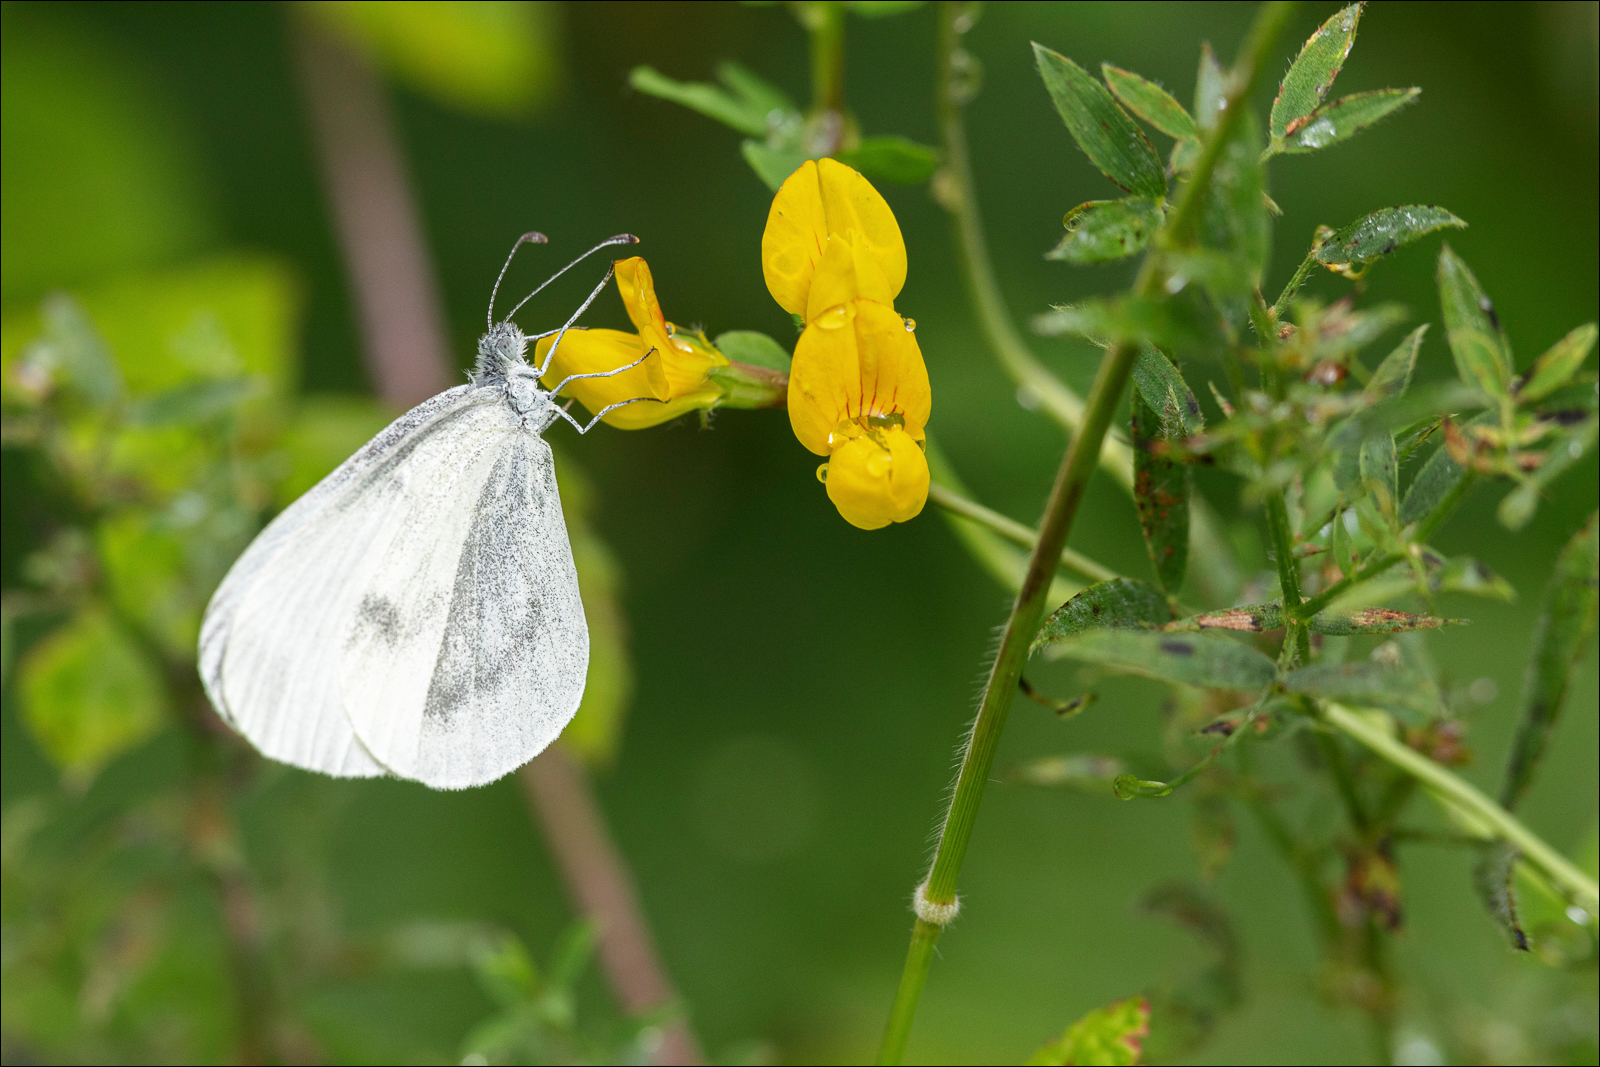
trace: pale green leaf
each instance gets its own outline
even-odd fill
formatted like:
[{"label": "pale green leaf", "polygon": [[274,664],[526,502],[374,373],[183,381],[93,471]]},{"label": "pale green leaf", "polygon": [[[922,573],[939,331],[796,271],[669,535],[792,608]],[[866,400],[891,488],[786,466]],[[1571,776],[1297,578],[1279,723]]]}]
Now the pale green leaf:
[{"label": "pale green leaf", "polygon": [[769,127],[799,113],[792,99],[782,90],[761,78],[739,63],[729,60],[718,62],[716,69],[717,77],[744,106],[747,112],[762,115]]},{"label": "pale green leaf", "polygon": [[1425,205],[1410,205],[1380,209],[1338,230],[1319,245],[1313,253],[1314,259],[1330,269],[1352,271],[1393,252],[1402,246],[1445,228],[1466,226],[1465,222],[1443,208]]},{"label": "pale green leaf", "polygon": [[87,608],[33,646],[22,659],[18,674],[23,718],[39,745],[74,788],[84,788],[106,763],[152,736],[164,724],[166,703],[159,674],[135,642],[100,608]]},{"label": "pale green leaf", "polygon": [[774,148],[753,139],[747,139],[741,143],[741,154],[757,175],[775,193],[784,181],[809,158],[803,150],[788,148]]},{"label": "pale green leaf", "polygon": [[1438,262],[1438,283],[1445,327],[1460,379],[1468,384],[1477,386],[1493,397],[1500,398],[1509,395],[1512,359],[1492,304],[1470,268],[1446,243],[1441,250]]},{"label": "pale green leaf", "polygon": [[1376,705],[1384,707],[1430,713],[1438,711],[1438,697],[1422,676],[1414,670],[1370,661],[1357,661],[1343,664],[1321,663],[1287,672],[1281,681],[1287,690],[1321,698]]},{"label": "pale green leaf", "polygon": [[930,179],[937,167],[938,157],[936,150],[903,137],[893,135],[863,137],[855,148],[835,153],[836,158],[870,178],[905,184],[919,184]]},{"label": "pale green leaf", "polygon": [[190,583],[184,531],[146,511],[129,509],[117,512],[99,523],[96,529],[97,553],[112,602],[125,617],[133,620],[175,657],[192,657],[198,639],[203,597]]},{"label": "pale green leaf", "polygon": [[1060,1038],[1043,1046],[1024,1062],[1029,1065],[1111,1065],[1115,1067],[1128,1067],[1139,1062],[1143,1040],[1149,1033],[1150,1008],[1146,998],[1141,996],[1113,1003],[1088,1013],[1071,1025]]},{"label": "pale green leaf", "polygon": [[1082,590],[1046,619],[1030,647],[1031,654],[1055,641],[1090,630],[1105,628],[1138,628],[1149,625],[1158,626],[1169,621],[1173,615],[1167,599],[1160,591],[1145,583],[1125,577],[1101,582]]},{"label": "pale green leaf", "polygon": [[1090,201],[1075,208],[1064,217],[1067,234],[1044,258],[1082,264],[1107,261],[1125,257],[1141,250],[1161,224],[1163,217],[1162,206],[1155,201],[1141,198],[1127,198],[1113,201]]},{"label": "pale green leaf", "polygon": [[1178,101],[1162,87],[1137,74],[1106,63],[1101,68],[1106,83],[1112,92],[1127,108],[1161,132],[1177,139],[1195,136],[1197,131],[1193,119]]},{"label": "pale green leaf", "polygon": [[1369,400],[1376,402],[1403,395],[1411,380],[1420,346],[1428,327],[1426,323],[1415,329],[1382,361],[1362,391]]},{"label": "pale green leaf", "polygon": [[1382,89],[1343,97],[1318,109],[1306,124],[1284,142],[1280,151],[1289,154],[1304,154],[1339,143],[1412,102],[1420,95],[1420,88]]},{"label": "pale green leaf", "polygon": [[1566,385],[1582,366],[1596,341],[1597,333],[1596,323],[1589,323],[1574,329],[1538,358],[1533,367],[1516,391],[1518,400],[1522,402],[1537,401]]},{"label": "pale green leaf", "polygon": [[783,346],[766,334],[754,331],[729,331],[717,336],[713,342],[714,346],[730,360],[755,366],[788,373],[791,362],[791,355]]},{"label": "pale green leaf", "polygon": [[629,74],[629,84],[638,91],[682,105],[751,137],[765,137],[769,129],[767,117],[769,111],[720,87],[706,83],[684,82],[667,77],[648,65],[635,67]]},{"label": "pale green leaf", "polygon": [[1154,200],[1165,199],[1166,181],[1162,163],[1141,127],[1121,109],[1108,90],[1069,58],[1034,42],[1033,46],[1039,73],[1056,108],[1075,140],[1094,164],[1115,183],[1132,194]]},{"label": "pale green leaf", "polygon": [[1270,133],[1275,140],[1293,134],[1303,127],[1326,96],[1351,49],[1364,3],[1353,3],[1336,12],[1309,37],[1283,79],[1271,110]]}]

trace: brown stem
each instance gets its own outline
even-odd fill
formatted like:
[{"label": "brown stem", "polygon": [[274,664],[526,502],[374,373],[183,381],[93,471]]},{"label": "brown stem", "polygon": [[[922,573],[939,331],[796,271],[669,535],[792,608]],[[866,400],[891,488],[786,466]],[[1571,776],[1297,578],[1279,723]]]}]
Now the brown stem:
[{"label": "brown stem", "polygon": [[[559,743],[548,748],[518,773],[570,894],[581,912],[598,924],[598,954],[624,1012],[637,1017],[673,1004],[677,996],[661,965],[625,861],[610,837],[583,769]],[[699,1044],[685,1021],[675,1020],[666,1028],[656,1061],[665,1064],[692,1064],[705,1062]]]},{"label": "brown stem", "polygon": [[[315,133],[319,162],[366,343],[369,369],[380,396],[395,406],[411,406],[447,388],[455,377],[449,358],[437,283],[381,83],[363,59],[343,44],[303,22],[298,33],[299,66]],[[523,770],[521,777],[556,862],[581,912],[599,921],[601,964],[622,1008],[633,1015],[673,1002],[675,994],[659,962],[623,858],[612,841],[581,768],[554,746]],[[669,1027],[657,1055],[658,1063],[702,1063],[699,1046],[684,1022]]]}]

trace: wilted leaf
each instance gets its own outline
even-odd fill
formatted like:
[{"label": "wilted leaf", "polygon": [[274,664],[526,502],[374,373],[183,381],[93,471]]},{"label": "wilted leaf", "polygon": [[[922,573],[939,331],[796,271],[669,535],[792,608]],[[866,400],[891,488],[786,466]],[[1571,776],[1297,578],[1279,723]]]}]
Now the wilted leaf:
[{"label": "wilted leaf", "polygon": [[1141,346],[1132,371],[1132,376],[1137,392],[1151,408],[1160,414],[1162,431],[1168,437],[1194,436],[1204,430],[1203,414],[1196,398],[1176,366],[1165,354],[1151,346]]},{"label": "wilted leaf", "polygon": [[1410,382],[1421,343],[1429,326],[1425,323],[1412,331],[1380,364],[1363,390],[1366,397],[1375,402],[1400,396],[1404,393]]},{"label": "wilted leaf", "polygon": [[935,149],[896,135],[881,135],[862,138],[856,148],[836,153],[836,158],[870,178],[905,184],[919,184],[930,179],[937,168],[938,156]]},{"label": "wilted leaf", "polygon": [[1335,13],[1309,37],[1283,79],[1271,111],[1270,132],[1274,140],[1293,134],[1303,127],[1326,96],[1350,51],[1363,7],[1363,3],[1353,3]]},{"label": "wilted leaf", "polygon": [[1320,698],[1428,713],[1439,711],[1438,695],[1421,675],[1402,667],[1367,661],[1358,661],[1344,664],[1320,663],[1287,672],[1281,680],[1287,690]]},{"label": "wilted leaf", "polygon": [[730,360],[755,366],[788,373],[791,362],[790,353],[778,342],[766,334],[754,331],[731,331],[718,335],[712,344]]},{"label": "wilted leaf", "polygon": [[1077,753],[1033,760],[1018,767],[1009,777],[1013,780],[1021,783],[1049,787],[1070,788],[1092,793],[1111,794],[1111,781],[1126,770],[1123,761],[1114,757],[1088,753]]},{"label": "wilted leaf", "polygon": [[1576,328],[1540,356],[1516,392],[1520,403],[1537,401],[1563,387],[1580,369],[1595,343],[1597,335],[1597,324],[1591,323]]},{"label": "wilted leaf", "polygon": [[1190,513],[1189,504],[1192,476],[1191,467],[1154,451],[1168,440],[1162,429],[1162,420],[1146,401],[1141,391],[1136,390],[1131,401],[1130,435],[1134,458],[1134,497],[1146,545],[1158,583],[1170,595],[1175,595],[1182,584],[1188,561]]},{"label": "wilted leaf", "polygon": [[810,158],[803,150],[788,148],[774,148],[755,140],[747,139],[741,143],[741,154],[757,175],[774,193],[781,186],[784,180]]},{"label": "wilted leaf", "polygon": [[1309,153],[1343,141],[1363,129],[1374,124],[1415,100],[1422,90],[1416,88],[1402,89],[1383,89],[1350,95],[1320,107],[1298,131],[1288,137],[1278,150],[1290,154]]},{"label": "wilted leaf", "polygon": [[1071,1025],[1062,1037],[1043,1046],[1025,1062],[1030,1065],[1060,1065],[1089,1064],[1126,1066],[1138,1063],[1142,1049],[1142,1041],[1149,1033],[1150,1010],[1148,1001],[1142,996],[1117,1002],[1090,1012]]},{"label": "wilted leaf", "polygon": [[1501,794],[1501,804],[1508,810],[1514,809],[1533,782],[1543,754],[1562,707],[1573,670],[1589,652],[1597,624],[1597,585],[1600,581],[1600,515],[1592,515],[1584,527],[1576,533],[1559,554],[1535,624],[1531,652],[1524,679],[1518,725]]},{"label": "wilted leaf", "polygon": [[1273,661],[1253,648],[1229,639],[1124,630],[1087,631],[1051,643],[1051,655],[1100,664],[1114,669],[1168,681],[1201,686],[1255,691],[1272,683],[1277,675]]},{"label": "wilted leaf", "polygon": [[1173,615],[1166,596],[1148,584],[1127,578],[1117,578],[1101,582],[1082,590],[1046,619],[1030,647],[1030,655],[1049,643],[1090,630],[1106,628],[1137,629],[1147,625],[1160,625],[1170,620]]},{"label": "wilted leaf", "polygon": [[1104,86],[1068,58],[1035,42],[1033,46],[1039,72],[1059,114],[1079,146],[1105,175],[1129,193],[1154,200],[1163,200],[1166,194],[1166,178],[1160,159],[1142,129],[1124,112]]},{"label": "wilted leaf", "polygon": [[1334,270],[1353,272],[1403,246],[1441,229],[1466,226],[1465,222],[1444,209],[1425,204],[1381,209],[1343,227],[1322,242],[1312,253],[1318,262]]},{"label": "wilted leaf", "polygon": [[1102,73],[1108,87],[1127,108],[1161,132],[1178,139],[1196,136],[1196,127],[1192,118],[1179,102],[1160,86],[1137,74],[1106,63],[1102,65]]},{"label": "wilted leaf", "polygon": [[489,0],[461,3],[345,2],[299,4],[300,11],[347,39],[423,91],[455,106],[493,116],[522,116],[546,98],[556,82],[555,32],[549,7],[539,4]]},{"label": "wilted leaf", "polygon": [[1519,856],[1518,850],[1506,841],[1497,840],[1482,848],[1479,860],[1473,870],[1474,885],[1487,911],[1508,935],[1514,947],[1522,951],[1529,951],[1529,942],[1518,915],[1514,873]]},{"label": "wilted leaf", "polygon": [[1125,257],[1141,250],[1161,224],[1163,217],[1161,205],[1156,201],[1134,197],[1111,201],[1091,201],[1075,208],[1064,217],[1067,234],[1044,258],[1081,264],[1107,261]]},{"label": "wilted leaf", "polygon": [[1512,360],[1492,304],[1467,264],[1446,244],[1441,249],[1438,264],[1438,284],[1447,336],[1461,380],[1482,389],[1491,396],[1499,398],[1509,395]]},{"label": "wilted leaf", "polygon": [[160,678],[135,642],[102,609],[90,608],[79,612],[73,619],[34,645],[22,659],[18,673],[23,717],[38,743],[74,787],[83,788],[107,762],[153,735],[163,724],[165,704]]}]

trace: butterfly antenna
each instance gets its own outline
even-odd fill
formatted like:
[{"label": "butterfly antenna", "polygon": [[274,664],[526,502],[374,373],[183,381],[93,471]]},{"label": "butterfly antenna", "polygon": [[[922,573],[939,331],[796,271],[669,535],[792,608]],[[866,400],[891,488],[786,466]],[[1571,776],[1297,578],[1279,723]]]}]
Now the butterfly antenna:
[{"label": "butterfly antenna", "polygon": [[[620,234],[604,240],[559,270],[520,301],[506,317],[507,322],[530,300],[545,288],[573,267],[598,251],[611,246],[638,243],[640,238],[630,234]],[[584,305],[584,309],[596,297],[592,296]]]},{"label": "butterfly antenna", "polygon": [[[613,264],[608,266],[604,276],[588,297],[557,332],[556,338],[536,372],[539,377],[543,377],[559,345],[565,334],[601,293],[612,277],[615,269]],[[637,239],[627,242],[620,242],[614,238],[610,243],[634,243]]]},{"label": "butterfly antenna", "polygon": [[493,329],[493,309],[498,290],[508,269],[518,249],[525,243],[531,243],[542,244],[547,242],[547,238],[542,233],[534,232],[528,232],[518,238],[506,260],[498,276],[491,293],[487,317],[488,328]]}]

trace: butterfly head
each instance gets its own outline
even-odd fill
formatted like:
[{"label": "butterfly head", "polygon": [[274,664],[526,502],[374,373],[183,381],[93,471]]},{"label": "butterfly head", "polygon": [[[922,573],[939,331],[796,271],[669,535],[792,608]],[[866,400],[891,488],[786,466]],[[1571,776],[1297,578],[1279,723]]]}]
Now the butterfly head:
[{"label": "butterfly head", "polygon": [[503,384],[518,367],[526,368],[527,338],[513,322],[505,321],[494,325],[480,338],[474,380],[481,385]]}]

